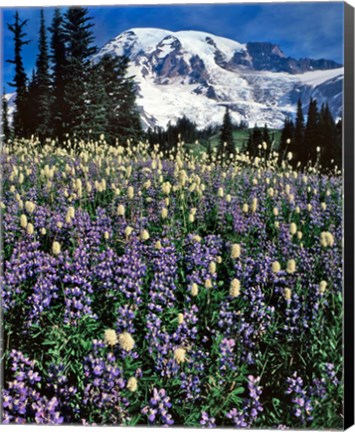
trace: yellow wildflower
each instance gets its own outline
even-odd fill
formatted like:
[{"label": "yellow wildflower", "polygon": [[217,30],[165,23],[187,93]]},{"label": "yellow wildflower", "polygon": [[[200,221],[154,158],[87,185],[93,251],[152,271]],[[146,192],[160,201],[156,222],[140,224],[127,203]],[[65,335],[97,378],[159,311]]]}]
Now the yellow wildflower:
[{"label": "yellow wildflower", "polygon": [[211,261],[209,265],[209,270],[211,274],[215,274],[216,272],[216,263],[213,261]]},{"label": "yellow wildflower", "polygon": [[240,282],[238,279],[234,279],[231,281],[229,293],[231,297],[238,297],[240,294]]},{"label": "yellow wildflower", "polygon": [[292,296],[292,292],[290,288],[285,288],[284,291],[284,297],[286,300],[290,300]]},{"label": "yellow wildflower", "polygon": [[20,224],[22,228],[26,228],[28,223],[27,218],[28,217],[24,214],[23,213],[20,217]]},{"label": "yellow wildflower", "polygon": [[61,251],[61,247],[59,242],[55,241],[54,241],[52,245],[52,251],[54,255],[59,255]]},{"label": "yellow wildflower", "polygon": [[141,231],[140,235],[140,239],[143,241],[145,241],[149,239],[150,237],[149,233],[148,231],[144,229],[144,230]]},{"label": "yellow wildflower", "polygon": [[129,186],[127,190],[127,195],[129,199],[133,199],[134,197],[134,190],[133,186]]},{"label": "yellow wildflower", "polygon": [[27,231],[28,235],[33,235],[34,231],[34,227],[32,223],[28,223],[27,227]]},{"label": "yellow wildflower", "polygon": [[168,211],[166,207],[163,207],[161,211],[161,215],[162,219],[165,219],[168,215]]},{"label": "yellow wildflower", "polygon": [[130,333],[129,333],[125,331],[119,335],[118,340],[120,347],[124,350],[128,352],[132,350],[134,348],[135,344],[135,342],[133,338]]},{"label": "yellow wildflower", "polygon": [[195,297],[198,295],[198,285],[195,283],[194,282],[191,286],[191,294],[194,298]]},{"label": "yellow wildflower", "polygon": [[210,280],[209,278],[205,280],[205,288],[209,289],[212,288],[213,285],[212,284],[211,278]]},{"label": "yellow wildflower", "polygon": [[296,270],[296,263],[294,259],[292,259],[287,262],[287,272],[290,274],[294,273]]},{"label": "yellow wildflower", "polygon": [[277,261],[276,261],[272,263],[272,269],[273,273],[277,274],[278,273],[281,271],[281,267],[279,262]]},{"label": "yellow wildflower", "polygon": [[297,225],[295,223],[291,223],[290,226],[290,227],[289,231],[291,235],[295,235],[297,232]]},{"label": "yellow wildflower", "polygon": [[29,213],[33,213],[35,209],[35,207],[36,207],[34,203],[29,201],[26,201],[25,204],[25,208]]},{"label": "yellow wildflower", "polygon": [[126,237],[128,237],[132,234],[133,230],[133,228],[129,226],[126,227],[124,232],[125,232]]},{"label": "yellow wildflower", "polygon": [[186,361],[186,351],[185,349],[180,347],[180,348],[175,349],[174,354],[174,358],[178,364],[183,363]]},{"label": "yellow wildflower", "polygon": [[124,216],[125,214],[125,208],[121,203],[119,206],[118,204],[117,211],[118,216]]},{"label": "yellow wildflower", "polygon": [[241,249],[240,244],[233,244],[231,250],[231,258],[234,259],[239,258],[241,253]]},{"label": "yellow wildflower", "polygon": [[128,379],[127,384],[127,389],[132,392],[135,392],[137,390],[138,386],[138,382],[136,378],[134,377],[132,377]]},{"label": "yellow wildflower", "polygon": [[106,329],[104,335],[104,339],[106,344],[110,346],[113,346],[117,344],[118,342],[117,334],[116,334],[115,330],[111,329]]},{"label": "yellow wildflower", "polygon": [[327,282],[323,280],[322,280],[319,285],[319,292],[320,294],[324,294],[326,290],[327,286]]}]

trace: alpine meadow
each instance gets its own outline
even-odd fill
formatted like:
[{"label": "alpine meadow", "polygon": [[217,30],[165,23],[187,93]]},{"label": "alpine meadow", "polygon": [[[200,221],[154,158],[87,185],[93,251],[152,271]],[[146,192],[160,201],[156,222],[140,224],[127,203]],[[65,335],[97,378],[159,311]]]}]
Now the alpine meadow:
[{"label": "alpine meadow", "polygon": [[[116,6],[110,22],[99,16],[106,8],[94,8],[77,7],[7,10],[5,52],[11,52],[3,71],[10,76],[2,97],[1,136],[2,187],[0,204],[2,235],[2,272],[1,277],[3,344],[1,354],[3,376],[2,399],[2,422],[9,424],[52,424],[303,429],[343,429],[343,316],[342,273],[343,258],[342,97],[343,67],[340,60],[298,58],[284,53],[277,42],[238,42],[225,34],[216,36],[206,23],[191,31],[173,21],[168,29],[154,28],[148,9],[138,6],[148,18],[146,28],[134,22],[98,49],[96,28],[104,22],[108,32],[123,12]],[[36,32],[35,49],[29,35]],[[160,14],[166,6],[154,6]]]}]

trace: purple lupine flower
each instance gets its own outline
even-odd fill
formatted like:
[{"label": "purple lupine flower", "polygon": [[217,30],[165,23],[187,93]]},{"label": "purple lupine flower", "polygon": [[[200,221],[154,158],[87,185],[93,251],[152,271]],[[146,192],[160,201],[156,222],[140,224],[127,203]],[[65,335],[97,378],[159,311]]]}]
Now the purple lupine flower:
[{"label": "purple lupine flower", "polygon": [[324,367],[323,368],[327,377],[333,385],[337,386],[340,382],[336,376],[336,373],[334,369],[334,364],[332,363],[325,363]]},{"label": "purple lupine flower", "polygon": [[263,411],[262,403],[261,405],[260,400],[260,396],[262,392],[261,387],[258,385],[261,377],[255,377],[249,374],[248,379],[248,385],[249,397],[244,399],[242,409],[233,408],[226,414],[226,418],[231,419],[235,427],[242,428],[251,427],[257,418],[259,413]]},{"label": "purple lupine flower", "polygon": [[124,255],[118,258],[117,262],[115,263],[114,274],[114,289],[123,294],[128,301],[138,305],[142,303],[142,291],[143,279],[146,273],[147,267],[143,260],[140,244],[138,239],[134,237],[126,246]]},{"label": "purple lupine flower", "polygon": [[220,348],[219,369],[220,370],[222,374],[226,372],[232,371],[236,370],[236,366],[235,362],[236,360],[234,350],[236,343],[234,339],[230,339],[224,338],[221,342],[219,348]]},{"label": "purple lupine flower", "polygon": [[200,424],[205,428],[215,428],[216,426],[216,421],[214,417],[210,417],[207,412],[203,411],[201,413],[201,417]]},{"label": "purple lupine flower", "polygon": [[234,426],[238,428],[244,428],[249,427],[249,416],[245,407],[241,410],[237,410],[236,408],[231,409],[230,411],[226,413],[226,418],[230,419],[233,423]]},{"label": "purple lupine flower", "polygon": [[64,292],[64,300],[65,306],[64,321],[72,325],[76,325],[78,321],[85,316],[89,316],[95,318],[96,316],[93,312],[91,307],[93,290],[91,281],[90,260],[90,250],[87,245],[83,242],[75,249],[73,258],[67,255],[63,264],[63,270],[62,280],[65,287]]},{"label": "purple lupine flower", "polygon": [[126,382],[123,376],[123,371],[118,367],[115,355],[105,349],[105,344],[100,341],[94,340],[92,352],[84,359],[84,386],[83,405],[88,413],[96,412],[96,416],[95,421],[99,424],[109,422],[113,424],[122,424],[128,420],[127,408],[129,404],[128,400],[123,395],[123,390],[126,386]]},{"label": "purple lupine flower", "polygon": [[262,394],[262,390],[260,386],[258,386],[258,385],[260,381],[260,377],[256,377],[256,378],[249,374],[248,379],[249,401],[249,405],[248,407],[250,415],[250,420],[251,424],[254,422],[257,417],[259,413],[263,411],[263,407],[261,403],[260,402],[260,395]]},{"label": "purple lupine flower", "polygon": [[12,423],[23,424],[29,422],[40,424],[59,424],[63,423],[63,418],[59,401],[56,397],[48,398],[40,393],[40,386],[39,384],[42,379],[38,372],[34,371],[35,363],[23,355],[20,351],[12,350],[10,354],[12,376],[12,380],[6,380],[3,392],[3,401],[4,423]]},{"label": "purple lupine flower", "polygon": [[312,403],[310,397],[304,387],[304,384],[302,378],[298,376],[297,372],[293,373],[292,377],[287,378],[288,387],[285,393],[291,395],[291,400],[293,404],[292,412],[295,418],[299,421],[301,425],[305,425],[313,419],[312,414],[313,408]]},{"label": "purple lupine flower", "polygon": [[57,364],[51,363],[48,367],[48,373],[46,379],[47,390],[56,397],[59,402],[61,408],[61,412],[65,423],[73,423],[74,420],[78,418],[80,411],[78,400],[78,389],[73,385],[69,385],[68,378],[65,374],[64,370],[65,368],[63,364]]},{"label": "purple lupine flower", "polygon": [[169,398],[166,393],[165,389],[161,389],[153,388],[153,394],[149,401],[149,405],[143,408],[141,412],[146,415],[150,424],[158,425],[161,424],[165,426],[169,426],[175,423],[171,415],[168,410],[170,409],[172,405]]},{"label": "purple lupine flower", "polygon": [[189,305],[188,309],[184,311],[183,316],[183,323],[179,324],[176,330],[171,337],[174,342],[178,344],[192,344],[196,340],[198,332],[197,326],[198,320],[198,314],[199,310],[196,305]]},{"label": "purple lupine flower", "polygon": [[152,270],[154,273],[152,281],[149,288],[149,302],[147,306],[148,312],[146,316],[147,330],[145,338],[149,341],[148,352],[154,357],[155,361],[154,367],[161,375],[169,377],[174,375],[179,371],[179,366],[176,361],[172,358],[172,353],[176,347],[167,331],[164,328],[164,311],[174,306],[176,299],[175,294],[176,288],[175,283],[177,276],[177,257],[175,248],[168,239],[163,239],[161,248],[150,251],[150,258]]},{"label": "purple lupine flower", "polygon": [[189,235],[186,240],[186,247],[185,260],[187,271],[187,279],[190,291],[193,283],[195,283],[200,286],[204,286],[206,280],[209,279],[212,283],[212,287],[216,287],[217,273],[211,273],[209,266],[211,262],[215,262],[217,258],[221,253],[222,241],[219,236],[211,235],[207,236],[200,242],[194,241],[194,235]]}]

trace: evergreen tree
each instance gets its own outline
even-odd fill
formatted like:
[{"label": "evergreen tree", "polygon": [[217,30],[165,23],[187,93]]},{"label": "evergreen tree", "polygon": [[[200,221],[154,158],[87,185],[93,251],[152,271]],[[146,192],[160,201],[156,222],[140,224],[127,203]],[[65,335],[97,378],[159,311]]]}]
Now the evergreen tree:
[{"label": "evergreen tree", "polygon": [[88,98],[88,78],[90,71],[90,58],[96,52],[96,48],[92,44],[94,39],[91,28],[94,27],[90,20],[87,9],[82,7],[70,7],[65,15],[64,26],[64,37],[66,49],[66,58],[63,70],[63,88],[64,92],[63,97],[63,126],[64,132],[75,135],[79,138],[87,136],[90,126],[87,121],[89,117],[88,112],[90,108],[87,102]]},{"label": "evergreen tree", "polygon": [[166,138],[164,143],[165,147],[163,149],[164,151],[168,151],[174,147],[176,147],[177,146],[178,138],[174,125],[171,124],[169,120],[167,127],[165,136]]},{"label": "evergreen tree", "polygon": [[122,144],[125,144],[128,138],[138,142],[142,135],[142,131],[139,114],[135,103],[136,97],[135,87],[132,78],[127,77],[128,58],[108,55],[104,55],[100,60],[99,65],[101,75],[107,97],[106,115],[107,117],[107,130],[106,135],[108,140],[113,144],[118,138]]},{"label": "evergreen tree", "polygon": [[310,101],[305,132],[305,150],[300,156],[300,161],[303,166],[309,162],[313,165],[317,160],[317,148],[319,145],[320,138],[319,133],[319,115],[317,105],[317,101],[311,98]]},{"label": "evergreen tree", "polygon": [[37,134],[38,128],[39,107],[37,102],[39,94],[38,93],[39,85],[38,87],[37,74],[33,68],[31,79],[29,82],[28,87],[26,102],[28,107],[31,107],[30,111],[31,115],[27,118],[27,129],[28,135],[33,135]]},{"label": "evergreen tree", "polygon": [[5,141],[8,141],[11,137],[11,131],[8,118],[8,103],[5,94],[5,90],[2,97],[2,133]]},{"label": "evergreen tree", "polygon": [[331,162],[333,159],[333,166],[335,162],[335,159],[339,159],[337,155],[337,148],[336,144],[337,138],[337,130],[336,125],[330,111],[328,104],[322,105],[320,114],[319,125],[319,131],[320,163],[323,168],[328,168],[332,165]]},{"label": "evergreen tree", "polygon": [[233,135],[233,127],[228,107],[227,107],[224,115],[222,127],[221,126],[220,143],[218,149],[218,156],[222,162],[228,161],[231,154],[235,155],[235,147]]},{"label": "evergreen tree", "polygon": [[270,146],[271,144],[271,140],[268,127],[267,128],[267,124],[264,124],[264,126],[262,134],[262,138],[263,142],[264,142]]},{"label": "evergreen tree", "polygon": [[288,152],[291,151],[292,142],[293,136],[294,138],[295,128],[292,120],[289,116],[285,118],[284,126],[281,133],[280,143],[279,150],[279,163],[280,163],[285,160]]},{"label": "evergreen tree", "polygon": [[16,137],[21,137],[26,136],[28,119],[31,114],[28,109],[26,102],[27,96],[27,79],[23,64],[22,53],[22,47],[30,42],[25,40],[26,34],[24,31],[24,27],[28,20],[20,20],[18,11],[16,11],[13,24],[8,24],[9,29],[13,35],[14,45],[14,60],[7,60],[7,62],[15,65],[15,73],[13,82],[8,84],[15,88],[16,93],[15,104],[15,110],[13,116],[13,129]]},{"label": "evergreen tree", "polygon": [[262,143],[266,143],[267,147],[266,149],[267,150],[263,149],[263,155],[266,159],[269,157],[271,150],[272,140],[269,133],[269,130],[266,123],[264,126],[262,133]]},{"label": "evergreen tree", "polygon": [[89,132],[89,137],[95,140],[98,140],[101,134],[106,134],[108,123],[108,115],[107,107],[109,103],[109,96],[106,92],[104,82],[100,65],[96,64],[91,67],[89,77],[88,75],[87,90],[88,97],[87,100],[88,107],[87,116],[87,128]]},{"label": "evergreen tree", "polygon": [[240,120],[238,127],[237,125],[237,130],[247,130],[248,128],[248,122],[245,120]]},{"label": "evergreen tree", "polygon": [[292,152],[293,156],[292,162],[296,163],[302,158],[302,154],[306,152],[304,139],[305,129],[304,115],[303,114],[301,99],[298,99],[294,133],[293,139],[291,141],[289,149]]},{"label": "evergreen tree", "polygon": [[280,140],[279,155],[279,163],[280,163],[285,160],[288,152],[290,151],[295,131],[295,127],[291,118],[289,117],[285,117],[284,127],[282,128]]},{"label": "evergreen tree", "polygon": [[342,152],[343,148],[342,137],[342,120],[339,120],[336,124],[336,129],[335,127],[336,133],[335,137],[334,154],[333,156],[334,160],[334,165],[336,165],[340,170],[342,166]]},{"label": "evergreen tree", "polygon": [[65,52],[65,37],[63,27],[63,18],[59,8],[56,8],[54,12],[52,23],[50,28],[51,36],[51,40],[50,44],[51,50],[50,57],[52,64],[52,97],[51,116],[54,136],[61,138],[63,135],[63,113],[65,112],[64,99],[64,77],[65,61],[66,57]]},{"label": "evergreen tree", "polygon": [[41,140],[52,136],[51,115],[50,111],[51,107],[51,95],[49,65],[49,60],[47,39],[44,14],[43,8],[40,13],[39,49],[39,53],[37,57],[36,66],[37,103],[37,108],[36,131]]},{"label": "evergreen tree", "polygon": [[207,152],[208,160],[211,164],[213,157],[213,149],[211,141],[209,140],[207,143]]},{"label": "evergreen tree", "polygon": [[259,150],[259,146],[261,146],[263,140],[263,136],[262,131],[258,127],[256,123],[252,131],[250,131],[246,149],[249,153],[250,157],[253,158],[259,154],[260,154]]},{"label": "evergreen tree", "polygon": [[184,117],[179,118],[176,123],[176,129],[177,135],[180,135],[182,141],[186,142],[187,143],[194,143],[198,138],[198,133],[197,128],[195,123],[190,120],[184,115],[182,116]]}]

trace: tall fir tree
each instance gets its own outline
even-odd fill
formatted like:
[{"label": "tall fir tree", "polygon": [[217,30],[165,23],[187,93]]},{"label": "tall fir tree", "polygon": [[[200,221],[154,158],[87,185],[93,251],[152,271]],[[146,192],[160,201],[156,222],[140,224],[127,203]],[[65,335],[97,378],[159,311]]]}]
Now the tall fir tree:
[{"label": "tall fir tree", "polygon": [[264,127],[262,133],[262,138],[263,142],[264,142],[269,145],[271,144],[271,139],[269,131],[267,124],[264,124]]},{"label": "tall fir tree", "polygon": [[197,140],[198,136],[198,133],[197,128],[195,123],[190,120],[184,115],[178,119],[176,123],[176,133],[180,136],[181,140],[187,143],[193,143]]},{"label": "tall fir tree", "polygon": [[11,137],[11,130],[9,122],[8,109],[8,103],[5,95],[5,91],[3,92],[2,101],[2,120],[1,118],[2,126],[2,133],[5,141],[8,141]]},{"label": "tall fir tree", "polygon": [[99,64],[95,64],[91,67],[87,85],[87,102],[88,106],[87,117],[87,127],[89,131],[89,135],[88,138],[98,140],[101,134],[107,134],[108,121],[107,112],[107,107],[109,103],[109,96],[106,92],[102,73],[102,69]]},{"label": "tall fir tree", "polygon": [[88,98],[88,79],[91,68],[90,61],[91,56],[96,52],[96,48],[92,44],[94,39],[92,31],[93,24],[91,23],[91,19],[88,15],[88,9],[81,7],[70,7],[65,15],[64,24],[64,32],[66,52],[66,59],[63,72],[63,84],[64,92],[63,97],[64,101],[63,106],[63,131],[75,136],[79,138],[87,136],[90,126],[87,121],[89,117],[88,112],[90,108],[87,102]]},{"label": "tall fir tree", "polygon": [[259,154],[260,154],[259,147],[262,143],[263,139],[263,134],[259,127],[255,124],[253,129],[250,131],[246,149],[249,153],[250,157],[253,158]]},{"label": "tall fir tree", "polygon": [[342,120],[340,119],[336,124],[336,132],[334,150],[334,165],[338,167],[338,169],[341,169],[342,165],[342,153],[343,149],[342,134]]},{"label": "tall fir tree", "polygon": [[40,13],[39,49],[39,53],[37,57],[36,66],[37,105],[36,132],[41,140],[52,135],[51,114],[51,84],[49,68],[49,59],[47,39],[44,14],[43,8]]},{"label": "tall fir tree", "polygon": [[264,127],[262,133],[262,141],[264,145],[264,142],[267,146],[266,151],[264,148],[263,151],[263,157],[265,157],[267,159],[269,156],[271,151],[272,139],[270,135],[269,130],[267,124],[264,124]]},{"label": "tall fir tree", "polygon": [[15,104],[15,108],[13,116],[13,129],[15,137],[23,137],[27,135],[28,131],[28,121],[31,114],[28,109],[27,104],[27,79],[23,63],[22,54],[22,47],[28,44],[29,40],[25,40],[26,34],[24,28],[28,20],[21,20],[18,11],[15,11],[14,24],[8,24],[8,28],[13,35],[14,45],[14,60],[6,60],[15,66],[15,72],[13,81],[8,84],[15,88],[16,93]]},{"label": "tall fir tree", "polygon": [[49,29],[51,33],[50,46],[50,58],[52,65],[52,96],[51,115],[54,137],[63,138],[63,118],[65,110],[64,99],[64,73],[66,57],[65,44],[65,38],[63,26],[63,17],[59,8],[55,8],[51,26]]},{"label": "tall fir tree", "polygon": [[293,156],[292,162],[295,163],[302,159],[302,155],[306,152],[304,139],[305,129],[305,123],[301,99],[298,99],[297,105],[297,109],[295,123],[294,134],[291,140],[289,150],[292,152]]},{"label": "tall fir tree", "polygon": [[33,135],[37,134],[38,126],[38,111],[39,113],[38,106],[38,88],[39,90],[37,79],[37,74],[35,69],[33,69],[31,78],[29,81],[27,95],[27,107],[31,107],[30,112],[31,114],[27,120],[27,130],[29,135]]},{"label": "tall fir tree", "polygon": [[305,142],[304,146],[305,150],[300,156],[300,161],[303,166],[309,163],[314,164],[317,160],[317,148],[320,142],[319,129],[319,114],[316,100],[311,98],[308,111],[306,127],[305,132]]},{"label": "tall fir tree", "polygon": [[220,140],[217,155],[222,162],[228,162],[231,154],[234,155],[236,150],[235,149],[233,134],[233,126],[230,115],[228,106],[226,108],[221,129]]},{"label": "tall fir tree", "polygon": [[337,148],[336,144],[337,136],[337,131],[335,122],[331,114],[328,104],[324,104],[326,105],[322,105],[319,118],[319,136],[320,158],[320,163],[324,169],[330,168],[331,166],[335,164],[335,159],[337,159]]},{"label": "tall fir tree", "polygon": [[[279,163],[280,163],[285,160],[288,152],[292,153],[291,149],[293,137],[294,137],[295,129],[294,124],[291,117],[286,117],[285,119],[283,128],[281,133],[279,151]],[[292,155],[293,157],[294,159],[294,155]]]},{"label": "tall fir tree", "polygon": [[120,57],[108,55],[104,55],[100,60],[98,65],[101,71],[101,75],[107,97],[107,104],[106,108],[107,124],[106,135],[109,142],[114,143],[119,140],[121,144],[126,144],[127,139],[131,139],[137,141],[142,137],[142,131],[140,117],[135,103],[136,99],[135,85],[132,78],[127,77],[128,57]]}]

